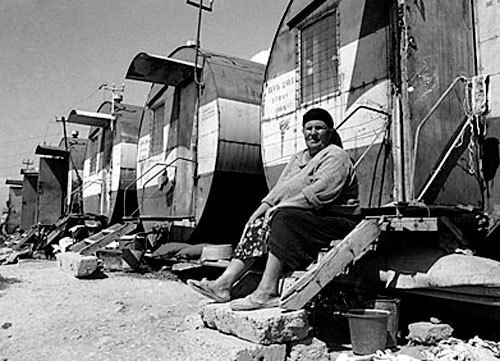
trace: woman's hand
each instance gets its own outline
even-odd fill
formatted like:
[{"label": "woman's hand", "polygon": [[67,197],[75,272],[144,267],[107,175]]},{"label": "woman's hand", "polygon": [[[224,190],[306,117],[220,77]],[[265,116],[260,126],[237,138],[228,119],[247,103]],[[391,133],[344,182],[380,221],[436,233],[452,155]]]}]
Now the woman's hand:
[{"label": "woman's hand", "polygon": [[279,208],[281,207],[279,206],[272,206],[274,207],[269,207],[265,212],[265,217],[264,215],[265,221],[265,222],[269,221],[270,218],[274,212],[275,211]]},{"label": "woman's hand", "polygon": [[269,204],[265,203],[261,203],[261,204],[253,214],[252,214],[247,222],[247,225],[253,223],[256,219],[265,214],[266,214],[266,211],[272,207]]}]

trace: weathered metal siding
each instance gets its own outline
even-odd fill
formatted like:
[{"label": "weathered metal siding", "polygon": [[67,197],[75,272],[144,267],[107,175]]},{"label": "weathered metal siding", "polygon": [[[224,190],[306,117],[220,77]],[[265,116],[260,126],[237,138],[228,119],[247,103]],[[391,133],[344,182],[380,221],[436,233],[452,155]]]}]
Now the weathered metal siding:
[{"label": "weathered metal siding", "polygon": [[[408,69],[401,68],[402,73],[407,72],[408,86],[408,114],[405,115],[409,124],[412,138],[419,123],[449,85],[459,76],[472,76],[476,74],[473,35],[473,20],[470,0],[441,0],[432,2],[423,2],[405,1],[405,14],[408,27],[406,32]],[[436,112],[422,128],[417,155],[415,177],[415,191],[418,192],[444,149],[446,144],[465,116],[463,108],[464,88],[461,84],[455,88],[438,108]],[[447,181],[436,196],[434,203],[452,204],[461,203],[477,205],[481,199],[478,185],[474,178],[460,167],[456,166],[451,173]],[[465,164],[468,158],[465,152],[460,164]],[[414,139],[407,139],[406,146],[411,146]]]},{"label": "weathered metal siding", "polygon": [[38,190],[37,211],[37,223],[44,225],[50,225],[55,223],[60,216],[64,214],[64,201],[66,194],[68,174],[68,164],[66,159],[62,159],[42,157],[39,163],[39,173],[37,189]]},{"label": "weathered metal siding", "polygon": [[[391,102],[390,33],[390,1],[363,0],[337,1],[316,1],[296,0],[291,2],[282,20],[272,46],[264,84],[261,127],[264,164],[268,186],[273,187],[287,161],[298,151],[305,148],[302,132],[301,115],[312,107],[322,107],[329,111],[337,127],[347,116],[351,117],[338,129],[345,148],[355,161],[373,144],[357,169],[360,185],[360,197],[364,207],[370,204],[383,203],[393,200],[392,160],[385,156],[390,149],[382,146],[382,142],[390,125]],[[335,26],[328,29],[329,37],[336,37],[336,56],[328,61],[338,74],[326,93],[306,101],[301,98],[301,30],[325,18],[328,14],[333,17]]]},{"label": "weathered metal siding", "polygon": [[22,187],[16,186],[9,186],[8,205],[8,215],[6,221],[6,229],[5,229],[7,233],[13,233],[16,229],[20,227],[20,223],[22,204]]},{"label": "weathered metal siding", "polygon": [[25,172],[23,180],[22,201],[21,222],[20,226],[22,230],[27,230],[34,224],[36,220],[37,200],[37,193],[38,173],[32,172]]}]

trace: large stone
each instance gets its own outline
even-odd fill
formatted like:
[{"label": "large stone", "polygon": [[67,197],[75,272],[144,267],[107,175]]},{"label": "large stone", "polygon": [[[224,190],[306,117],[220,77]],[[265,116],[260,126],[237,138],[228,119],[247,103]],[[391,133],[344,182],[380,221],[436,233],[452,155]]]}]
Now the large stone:
[{"label": "large stone", "polygon": [[324,342],[319,340],[315,338],[307,338],[291,345],[290,353],[286,361],[330,361],[330,357],[327,346]]},{"label": "large stone", "polygon": [[76,252],[65,252],[57,254],[57,258],[59,269],[63,271],[71,274],[76,277],[86,277],[92,275],[99,267],[98,259],[94,256],[83,256]]},{"label": "large stone", "polygon": [[231,311],[229,303],[209,303],[201,308],[200,314],[205,325],[210,328],[216,329],[224,333],[234,335],[245,340],[264,345],[278,344],[301,340],[308,336],[309,326],[307,315],[304,310],[289,312],[285,312],[278,308],[274,308],[251,311]]},{"label": "large stone", "polygon": [[[205,360],[230,361],[286,361],[286,344],[266,345],[262,345],[249,342],[233,336],[223,334],[214,330],[203,328],[202,329],[186,331],[182,333],[182,337],[187,338],[189,345],[185,344],[190,357],[181,356],[183,361],[201,361]],[[174,355],[170,355],[172,360],[178,360]]]},{"label": "large stone", "polygon": [[450,338],[453,332],[453,329],[450,325],[446,324],[426,322],[419,322],[408,325],[409,334],[407,338],[411,341],[416,343],[429,344],[435,344],[439,341]]}]

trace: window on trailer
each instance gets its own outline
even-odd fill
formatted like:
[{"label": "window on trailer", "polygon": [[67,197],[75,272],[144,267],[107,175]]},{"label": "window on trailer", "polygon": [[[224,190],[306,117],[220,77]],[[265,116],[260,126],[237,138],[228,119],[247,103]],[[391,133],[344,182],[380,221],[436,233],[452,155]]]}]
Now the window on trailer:
[{"label": "window on trailer", "polygon": [[96,136],[90,139],[90,174],[95,174],[97,170],[97,158],[99,147],[99,141],[98,143],[99,138],[98,133]]},{"label": "window on trailer", "polygon": [[164,135],[163,137],[164,129],[164,120],[165,108],[164,104],[162,104],[152,109],[151,129],[150,134],[151,134],[150,149],[150,155],[156,155],[162,153],[163,149]]},{"label": "window on trailer", "polygon": [[306,22],[300,27],[300,41],[301,99],[302,103],[306,103],[315,101],[325,96],[335,93],[338,89],[338,54],[337,37],[336,10],[331,10],[320,17]]}]

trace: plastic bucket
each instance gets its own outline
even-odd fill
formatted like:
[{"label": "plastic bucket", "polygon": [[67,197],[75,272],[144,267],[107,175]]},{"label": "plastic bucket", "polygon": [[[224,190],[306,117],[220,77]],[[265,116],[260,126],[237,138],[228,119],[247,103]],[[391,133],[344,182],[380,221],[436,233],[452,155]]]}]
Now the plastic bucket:
[{"label": "plastic bucket", "polygon": [[397,338],[399,323],[399,316],[400,300],[393,298],[377,298],[379,299],[370,300],[363,302],[361,307],[370,309],[385,310],[391,312],[388,318],[387,327],[387,341],[386,348],[393,348],[397,346]]},{"label": "plastic bucket", "polygon": [[373,309],[354,309],[347,312],[352,348],[353,352],[358,355],[367,355],[386,348],[387,334],[387,324],[390,313],[389,311]]}]

